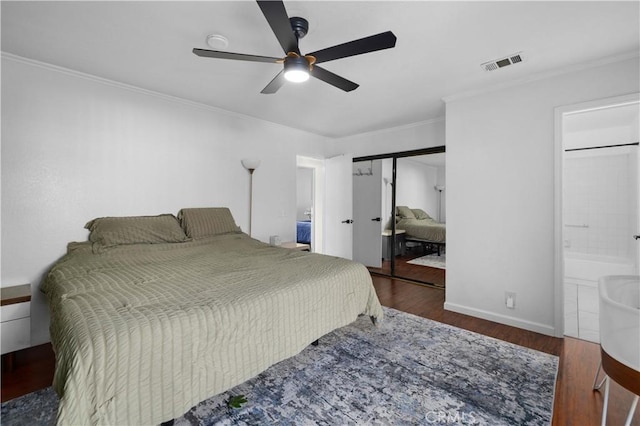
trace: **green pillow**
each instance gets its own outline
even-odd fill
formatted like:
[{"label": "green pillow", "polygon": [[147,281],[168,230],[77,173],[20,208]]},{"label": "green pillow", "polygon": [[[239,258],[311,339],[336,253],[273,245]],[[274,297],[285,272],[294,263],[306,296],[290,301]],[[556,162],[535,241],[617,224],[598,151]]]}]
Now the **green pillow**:
[{"label": "green pillow", "polygon": [[420,209],[411,209],[417,219],[422,220],[427,220],[432,219],[424,210]]},{"label": "green pillow", "polygon": [[108,247],[120,245],[137,244],[145,244],[183,242],[188,239],[181,227],[176,217],[171,214],[164,214],[156,216],[108,217],[98,218],[92,220],[84,226],[90,231],[89,241]]},{"label": "green pillow", "polygon": [[416,218],[413,212],[409,207],[405,206],[397,206],[396,209],[397,213],[401,218],[414,219]]},{"label": "green pillow", "polygon": [[188,237],[196,239],[223,234],[236,232],[240,232],[240,228],[236,224],[232,215],[229,209],[224,206],[219,208],[186,208],[179,211],[178,217],[183,228]]}]

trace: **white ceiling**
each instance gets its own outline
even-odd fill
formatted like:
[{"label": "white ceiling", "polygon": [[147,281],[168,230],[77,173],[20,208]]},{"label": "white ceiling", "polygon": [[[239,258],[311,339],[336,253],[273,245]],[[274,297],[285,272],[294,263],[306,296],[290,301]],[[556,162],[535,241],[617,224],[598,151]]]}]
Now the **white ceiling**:
[{"label": "white ceiling", "polygon": [[[259,92],[280,70],[279,65],[196,57],[191,51],[193,47],[208,48],[204,40],[209,33],[220,33],[229,39],[228,51],[268,56],[283,56],[279,45],[256,3],[252,1],[68,2],[1,1],[2,51],[300,129],[334,138],[423,121],[444,115],[443,97],[525,78],[530,75],[611,56],[629,54],[640,50],[639,2],[580,1],[552,2],[318,1],[284,1],[290,16],[301,15],[309,20],[311,29],[300,45],[302,54],[388,30],[393,31],[398,39],[396,48],[324,63],[325,68],[359,84],[355,92],[345,93],[314,78],[303,84],[288,84],[273,95],[264,95]],[[525,62],[490,72],[484,71],[479,64],[521,51]]]}]

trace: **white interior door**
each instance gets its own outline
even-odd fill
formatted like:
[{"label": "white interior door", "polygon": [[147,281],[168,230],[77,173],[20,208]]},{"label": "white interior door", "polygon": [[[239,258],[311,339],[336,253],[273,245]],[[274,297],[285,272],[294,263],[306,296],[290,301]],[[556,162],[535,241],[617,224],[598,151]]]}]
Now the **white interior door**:
[{"label": "white interior door", "polygon": [[378,268],[382,267],[382,242],[381,235],[383,215],[381,211],[382,201],[382,164],[381,160],[353,163],[353,214],[354,218],[353,229],[353,259],[365,265]]},{"label": "white interior door", "polygon": [[353,254],[353,198],[352,165],[353,155],[345,154],[325,160],[325,207],[324,246],[324,254],[351,259]]},{"label": "white interior door", "polygon": [[[635,241],[635,255],[636,263],[635,274],[640,276],[640,147],[636,146],[635,151],[635,181],[631,191],[635,198],[635,202],[636,208],[635,212],[636,218],[636,228],[633,237]],[[640,129],[635,133],[636,140],[640,139]],[[640,118],[636,117],[636,123],[640,122]],[[636,129],[640,128],[640,125],[636,124]]]}]

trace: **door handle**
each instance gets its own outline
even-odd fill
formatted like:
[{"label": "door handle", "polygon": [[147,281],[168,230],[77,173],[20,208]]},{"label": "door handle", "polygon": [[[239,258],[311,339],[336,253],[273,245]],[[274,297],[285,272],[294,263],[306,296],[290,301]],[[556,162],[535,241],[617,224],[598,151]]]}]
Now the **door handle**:
[{"label": "door handle", "polygon": [[640,239],[640,235],[633,235],[633,238],[636,240]]},{"label": "door handle", "polygon": [[375,221],[379,222],[382,220],[380,219],[382,218],[379,217],[371,219],[371,221]]},{"label": "door handle", "polygon": [[343,223],[350,224],[354,222],[353,220],[349,219],[343,221],[340,223]]}]

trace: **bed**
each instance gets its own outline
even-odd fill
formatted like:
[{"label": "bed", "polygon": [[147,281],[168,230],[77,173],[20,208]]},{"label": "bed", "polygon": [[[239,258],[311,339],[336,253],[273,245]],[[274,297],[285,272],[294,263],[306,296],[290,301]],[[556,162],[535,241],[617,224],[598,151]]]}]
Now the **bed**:
[{"label": "bed", "polygon": [[302,221],[297,221],[297,243],[307,244],[311,244],[311,220],[306,220]]},{"label": "bed", "polygon": [[429,246],[435,247],[435,250],[439,256],[442,248],[446,245],[446,224],[437,222],[422,209],[412,209],[406,206],[398,206],[396,209],[396,229],[401,229],[405,231],[405,241],[416,242],[421,244],[424,251]]},{"label": "bed", "polygon": [[[172,215],[129,218],[101,218],[87,223],[90,233],[88,242],[69,244],[67,254],[52,267],[42,287],[50,306],[52,343],[56,356],[54,387],[60,398],[57,424],[157,424],[178,417],[200,401],[224,391],[253,377],[275,363],[294,355],[328,332],[352,322],[361,314],[368,315],[376,322],[382,319],[382,310],[366,267],[349,260],[271,246],[250,238],[236,227],[228,209],[182,209],[178,220]],[[161,217],[163,225],[145,223]]]}]

